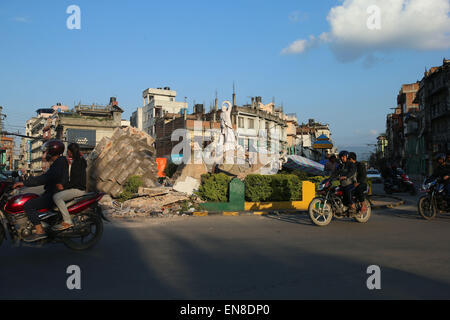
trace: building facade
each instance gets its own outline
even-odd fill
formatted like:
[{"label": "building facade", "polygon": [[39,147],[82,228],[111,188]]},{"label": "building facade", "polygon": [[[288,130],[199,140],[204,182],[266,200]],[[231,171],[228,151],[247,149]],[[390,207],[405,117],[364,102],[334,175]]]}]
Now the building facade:
[{"label": "building facade", "polygon": [[131,126],[135,127],[147,133],[153,137],[155,137],[155,128],[156,120],[164,117],[165,114],[179,114],[183,113],[183,109],[187,109],[189,105],[185,102],[177,102],[176,100],[177,92],[167,87],[163,88],[150,88],[143,91],[143,107],[136,110],[132,115],[130,119]]}]

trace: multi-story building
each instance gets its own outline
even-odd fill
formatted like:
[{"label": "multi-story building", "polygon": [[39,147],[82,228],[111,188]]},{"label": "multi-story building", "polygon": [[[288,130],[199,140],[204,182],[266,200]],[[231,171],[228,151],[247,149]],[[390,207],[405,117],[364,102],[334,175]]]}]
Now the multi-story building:
[{"label": "multi-story building", "polygon": [[[324,155],[322,151],[314,149],[314,145],[320,136],[326,136],[331,142],[331,132],[328,124],[322,124],[317,122],[313,119],[310,119],[306,125],[304,123],[297,128],[296,145],[296,154],[307,158],[316,161],[321,161]],[[328,154],[335,154],[337,149],[333,147],[333,148],[327,151]]]},{"label": "multi-story building", "polygon": [[0,143],[0,168],[3,170],[14,170],[14,162],[13,160],[14,156],[13,152],[14,148],[14,138],[3,136],[1,136]]},{"label": "multi-story building", "polygon": [[423,78],[420,82],[420,85],[415,102],[419,104],[419,111],[417,115],[418,139],[424,150],[421,154],[421,168],[424,175],[430,174],[432,170],[432,164],[433,156],[438,153],[450,153],[450,60],[444,59],[442,66],[432,68],[426,71]]},{"label": "multi-story building", "polygon": [[83,105],[80,103],[74,107],[72,111],[57,111],[52,115],[51,120],[43,130],[44,132],[48,132],[47,137],[54,138],[64,141],[68,144],[74,142],[80,144],[80,150],[85,154],[89,154],[104,137],[111,137],[115,129],[122,126],[122,115],[123,111],[119,106],[115,97],[111,97],[108,105],[104,106],[95,104],[89,105]]},{"label": "multi-story building", "polygon": [[[272,147],[278,145],[279,150],[277,150],[280,154],[286,151],[287,143],[287,127],[285,116],[282,112],[281,108],[276,108],[273,103],[263,105],[261,97],[252,98],[252,105],[234,106],[231,115],[232,124],[236,134],[238,144],[242,146],[248,156],[249,152],[256,152],[259,145],[260,141],[266,141],[269,152],[273,152]],[[222,111],[218,109],[218,103],[216,98],[215,106],[209,113],[205,113],[204,106],[201,104],[194,105],[194,114],[187,115],[187,112],[173,113],[167,113],[156,121],[155,129],[156,137],[156,148],[158,157],[170,157],[174,146],[180,142],[172,142],[171,137],[173,132],[178,129],[188,129],[192,138],[194,138],[194,132],[196,121],[203,132],[203,137],[208,136],[207,129],[213,129],[220,130],[220,116]],[[201,146],[205,147],[210,143],[204,140]],[[234,95],[233,99],[234,105],[236,100]]]},{"label": "multi-story building", "polygon": [[175,114],[182,113],[183,108],[187,110],[188,106],[187,102],[177,102],[176,100],[177,92],[167,87],[163,88],[156,88],[158,89],[151,88],[143,91],[143,107],[136,110],[132,115],[130,119],[131,126],[135,127],[145,132],[154,137],[155,137],[155,124],[157,119],[163,118],[165,114]]}]

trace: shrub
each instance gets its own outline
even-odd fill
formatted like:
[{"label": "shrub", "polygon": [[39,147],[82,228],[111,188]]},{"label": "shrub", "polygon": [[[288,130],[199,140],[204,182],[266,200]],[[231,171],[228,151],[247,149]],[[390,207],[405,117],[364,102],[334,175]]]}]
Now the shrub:
[{"label": "shrub", "polygon": [[282,174],[282,175],[265,176],[261,175],[249,175],[245,180],[246,193],[245,195],[247,201],[256,202],[286,201],[299,201],[302,197],[302,182],[297,175]]},{"label": "shrub", "polygon": [[143,182],[142,177],[138,176],[131,176],[127,181],[124,186],[124,189],[122,193],[119,197],[120,202],[124,202],[131,199],[132,198],[138,193],[139,189],[143,184]]},{"label": "shrub", "polygon": [[174,162],[169,162],[164,171],[165,176],[171,179],[176,172],[179,166],[173,163]]},{"label": "shrub", "polygon": [[257,175],[248,175],[245,180],[245,194],[246,200],[253,202],[261,202],[268,201],[270,198],[272,193],[271,180],[271,176]]},{"label": "shrub", "polygon": [[210,174],[202,175],[201,181],[201,185],[197,193],[197,195],[201,197],[201,199],[205,201],[216,202],[228,202],[229,192],[229,186],[231,179],[230,177],[222,173],[218,174]]}]

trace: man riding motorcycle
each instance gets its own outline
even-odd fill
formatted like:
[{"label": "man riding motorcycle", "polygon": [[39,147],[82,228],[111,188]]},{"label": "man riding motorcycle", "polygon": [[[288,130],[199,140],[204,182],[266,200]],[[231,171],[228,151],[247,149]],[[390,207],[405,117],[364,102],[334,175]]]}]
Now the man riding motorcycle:
[{"label": "man riding motorcycle", "polygon": [[364,195],[367,190],[367,172],[366,167],[363,163],[359,162],[357,162],[357,155],[353,152],[352,151],[349,155],[349,161],[353,163],[356,167],[357,170],[356,183],[354,184],[355,188],[353,192],[355,196],[357,201],[360,202],[361,208],[361,209],[364,213],[367,209],[367,208]]},{"label": "man riding motorcycle", "polygon": [[445,190],[447,198],[447,203],[450,203],[449,199],[450,195],[450,167],[448,163],[447,165],[447,157],[446,155],[442,153],[443,154],[438,154],[435,158],[438,164],[433,173],[432,177],[437,178],[442,182],[445,188]]},{"label": "man riding motorcycle", "polygon": [[59,191],[57,185],[66,185],[68,181],[68,163],[66,158],[62,155],[65,150],[65,145],[60,141],[56,140],[52,140],[45,143],[42,147],[45,159],[51,164],[50,168],[42,175],[35,177],[30,177],[22,183],[22,182],[15,183],[13,188],[24,187],[22,186],[31,187],[44,185],[45,193],[38,198],[27,201],[24,207],[25,212],[31,222],[35,228],[35,233],[29,237],[24,241],[32,242],[46,238],[47,236],[38,216],[38,211],[53,206],[53,195]]},{"label": "man riding motorcycle", "polygon": [[342,187],[343,193],[343,202],[345,206],[349,207],[349,213],[352,214],[356,213],[356,207],[353,201],[352,197],[352,193],[355,187],[354,184],[356,181],[356,176],[357,172],[356,167],[352,162],[348,160],[349,158],[349,151],[343,151],[339,153],[339,158],[342,163],[338,172],[340,182]]}]

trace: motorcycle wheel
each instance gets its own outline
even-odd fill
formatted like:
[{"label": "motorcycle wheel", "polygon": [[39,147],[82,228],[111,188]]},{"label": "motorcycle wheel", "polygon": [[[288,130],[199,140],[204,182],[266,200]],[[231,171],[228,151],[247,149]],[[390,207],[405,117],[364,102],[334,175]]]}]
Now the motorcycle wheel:
[{"label": "motorcycle wheel", "polygon": [[425,219],[429,221],[434,219],[436,216],[436,209],[434,205],[430,203],[430,200],[428,196],[424,196],[419,199],[418,206],[418,210],[420,215]]},{"label": "motorcycle wheel", "polygon": [[87,236],[83,236],[79,238],[67,238],[63,239],[64,245],[68,248],[75,251],[83,251],[88,250],[94,247],[100,240],[102,236],[103,232],[103,222],[101,216],[97,214],[92,214],[94,215],[89,215],[89,219],[84,223],[89,224],[88,229],[89,227],[89,233]]},{"label": "motorcycle wheel", "polygon": [[333,212],[331,207],[329,203],[325,203],[325,199],[321,198],[316,198],[311,201],[311,202],[308,210],[311,221],[317,226],[323,227],[329,225],[332,220],[333,216]]},{"label": "motorcycle wheel", "polygon": [[365,200],[366,205],[367,209],[365,213],[361,214],[358,215],[353,218],[359,223],[363,223],[362,224],[366,223],[370,220],[371,216],[371,212],[372,210],[370,202],[367,200]]}]

